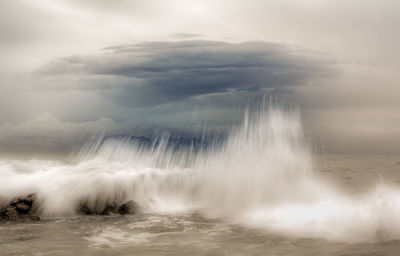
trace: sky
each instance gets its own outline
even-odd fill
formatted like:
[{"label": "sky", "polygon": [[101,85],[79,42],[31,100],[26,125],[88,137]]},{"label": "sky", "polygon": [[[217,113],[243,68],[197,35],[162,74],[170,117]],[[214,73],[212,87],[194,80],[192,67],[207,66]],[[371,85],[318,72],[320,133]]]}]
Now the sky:
[{"label": "sky", "polygon": [[228,129],[238,118],[242,110],[250,104],[261,101],[266,95],[300,110],[306,134],[317,151],[345,153],[381,153],[400,152],[400,91],[398,70],[400,66],[400,2],[396,0],[271,0],[267,1],[211,0],[194,1],[184,0],[120,0],[116,1],[96,0],[16,0],[0,2],[0,152],[41,151],[68,151],[76,148],[89,137],[104,130],[111,130],[117,134],[147,134],[160,128],[173,130],[210,128],[220,131]]}]

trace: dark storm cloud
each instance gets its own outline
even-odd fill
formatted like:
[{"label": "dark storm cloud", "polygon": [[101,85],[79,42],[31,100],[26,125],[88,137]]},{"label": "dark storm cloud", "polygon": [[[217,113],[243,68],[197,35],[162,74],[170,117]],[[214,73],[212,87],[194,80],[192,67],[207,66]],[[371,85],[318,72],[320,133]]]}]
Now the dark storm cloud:
[{"label": "dark storm cloud", "polygon": [[[251,42],[236,44],[212,41],[182,41],[180,42],[150,42],[132,45],[122,45],[105,48],[102,54],[95,56],[74,56],[57,60],[40,69],[39,73],[51,76],[59,76],[78,75],[85,76],[85,89],[88,82],[92,78],[91,88],[98,91],[108,99],[125,106],[152,106],[185,100],[207,95],[223,95],[228,94],[247,95],[260,95],[272,90],[286,91],[296,86],[300,86],[310,83],[318,83],[331,76],[335,73],[332,63],[325,60],[313,58],[310,53],[296,51],[281,45],[262,42]],[[107,90],[102,90],[103,86],[98,85],[99,77],[107,77],[108,81],[113,80]]]},{"label": "dark storm cloud", "polygon": [[297,50],[281,45],[262,42],[251,42],[236,44],[212,41],[179,41],[177,42],[149,42],[131,45],[118,45],[105,48],[95,55],[78,55],[57,59],[47,64],[25,79],[24,83],[11,78],[1,84],[20,84],[20,87],[7,87],[6,94],[0,96],[0,105],[7,107],[14,104],[13,112],[4,111],[1,117],[6,117],[11,121],[0,123],[0,152],[56,152],[63,153],[78,149],[90,138],[105,131],[111,134],[152,136],[154,132],[162,130],[178,134],[189,131],[195,134],[204,132],[206,128],[213,132],[223,134],[240,121],[243,113],[243,108],[261,101],[267,94],[291,100],[292,96],[298,93],[297,89],[311,83],[316,84],[321,83],[337,73],[336,64],[309,52]]}]

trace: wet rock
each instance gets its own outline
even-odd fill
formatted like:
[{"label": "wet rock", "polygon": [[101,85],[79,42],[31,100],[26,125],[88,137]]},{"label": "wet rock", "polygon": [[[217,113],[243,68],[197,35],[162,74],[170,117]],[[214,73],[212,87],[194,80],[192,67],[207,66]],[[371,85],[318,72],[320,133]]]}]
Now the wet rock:
[{"label": "wet rock", "polygon": [[21,204],[26,205],[30,207],[33,205],[35,198],[36,200],[36,195],[34,194],[31,194],[21,197],[14,198],[9,204],[9,205],[14,206],[18,205],[16,204]]},{"label": "wet rock", "polygon": [[113,204],[108,204],[101,206],[99,206],[99,204],[92,205],[85,201],[80,203],[78,211],[79,214],[88,215],[108,215],[116,212],[117,208],[117,206]]},{"label": "wet rock", "polygon": [[138,208],[137,204],[133,201],[129,201],[120,205],[115,203],[111,204],[107,204],[101,207],[98,206],[98,204],[94,204],[94,206],[90,206],[88,202],[85,201],[80,203],[78,210],[79,214],[88,215],[103,215],[118,214],[123,215],[128,214],[132,214],[136,213]]},{"label": "wet rock", "polygon": [[135,202],[131,200],[119,206],[118,211],[118,213],[122,215],[129,214],[133,214],[137,212],[138,206]]},{"label": "wet rock", "polygon": [[31,209],[31,207],[25,204],[19,203],[15,206],[17,212],[20,214],[25,214],[29,213],[29,212]]},{"label": "wet rock", "polygon": [[36,210],[34,204],[36,198],[36,194],[30,194],[25,196],[15,198],[9,202],[6,206],[3,206],[0,210],[0,221],[36,221],[40,220],[40,216],[36,215]]},{"label": "wet rock", "polygon": [[90,209],[92,208],[88,206],[87,202],[81,202],[79,205],[78,210],[79,214],[88,215],[92,215],[93,213],[94,212]]},{"label": "wet rock", "polygon": [[107,204],[104,208],[104,210],[99,214],[104,215],[109,215],[115,213],[116,213],[117,209],[117,205],[113,204]]}]

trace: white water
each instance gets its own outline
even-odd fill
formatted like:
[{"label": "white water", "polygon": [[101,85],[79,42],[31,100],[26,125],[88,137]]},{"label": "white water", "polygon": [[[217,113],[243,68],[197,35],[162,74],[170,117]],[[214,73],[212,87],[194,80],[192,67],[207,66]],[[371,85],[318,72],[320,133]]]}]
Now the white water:
[{"label": "white water", "polygon": [[335,191],[314,176],[310,149],[305,141],[299,116],[296,111],[285,111],[276,109],[247,115],[241,127],[233,130],[225,144],[202,152],[170,152],[163,143],[152,150],[143,149],[134,144],[120,140],[111,140],[85,148],[73,163],[37,160],[24,161],[16,160],[0,160],[0,195],[8,199],[18,195],[37,192],[43,217],[74,215],[80,202],[87,201],[91,207],[100,209],[107,203],[134,200],[147,212],[158,212],[174,214],[190,211],[198,211],[206,217],[217,218],[230,222],[291,236],[319,238],[349,242],[374,242],[380,240],[400,239],[400,193],[398,189],[389,187],[382,184],[361,197],[354,198]]}]

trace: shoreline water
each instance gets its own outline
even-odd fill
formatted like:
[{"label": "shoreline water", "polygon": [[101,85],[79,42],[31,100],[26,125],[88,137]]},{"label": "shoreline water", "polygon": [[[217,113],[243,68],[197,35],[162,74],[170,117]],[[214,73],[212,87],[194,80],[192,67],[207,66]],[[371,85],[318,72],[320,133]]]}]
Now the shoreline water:
[{"label": "shoreline water", "polygon": [[[311,251],[333,253],[339,251],[345,252],[354,250],[365,253],[364,248],[374,248],[381,253],[384,244],[392,246],[392,251],[399,247],[400,231],[400,190],[396,183],[400,180],[396,156],[364,156],[346,155],[314,156],[304,138],[298,113],[277,111],[264,113],[245,119],[241,127],[234,129],[224,146],[201,152],[170,151],[162,142],[149,150],[125,141],[109,140],[94,149],[90,148],[75,160],[70,162],[50,160],[0,160],[1,179],[0,193],[5,199],[34,192],[38,196],[41,221],[33,224],[0,224],[0,245],[7,254],[18,253],[32,253],[32,245],[40,253],[60,255],[81,250],[85,254],[119,254],[125,251],[158,255],[178,249],[178,254],[187,254],[189,250],[195,250],[199,255],[217,251],[221,254],[245,254],[238,246],[243,246],[255,254],[271,250],[288,253]],[[77,216],[77,208],[83,202],[87,202],[87,209],[100,209],[116,202],[125,202],[133,199],[139,206],[142,212],[131,216]],[[46,241],[51,240],[57,238],[52,245]],[[71,239],[72,243],[65,243],[65,239]]]}]

